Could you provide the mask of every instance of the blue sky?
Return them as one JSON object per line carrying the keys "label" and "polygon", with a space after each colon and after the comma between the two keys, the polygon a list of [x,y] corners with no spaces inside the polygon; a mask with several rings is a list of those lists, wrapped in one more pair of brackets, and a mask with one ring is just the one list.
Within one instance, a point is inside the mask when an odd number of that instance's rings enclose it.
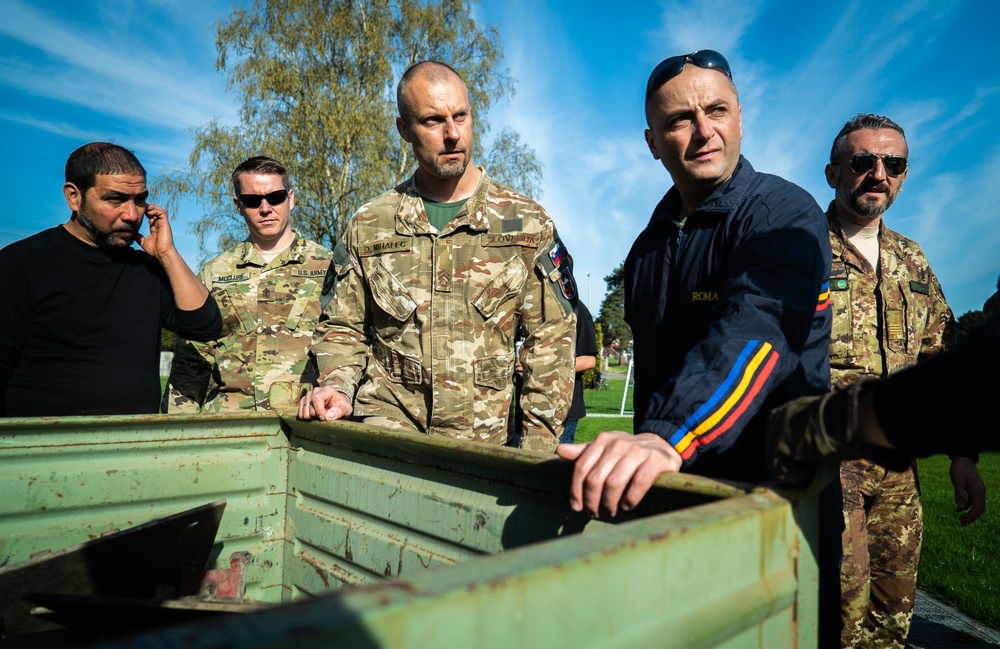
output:
{"label": "blue sky", "polygon": [[[514,100],[495,105],[489,116],[495,132],[509,124],[536,150],[544,166],[542,203],[555,220],[574,258],[581,293],[596,314],[605,290],[603,279],[621,262],[671,180],[643,143],[643,88],[649,72],[665,56],[711,47],[729,57],[743,105],[743,153],[758,170],[781,175],[806,188],[825,210],[833,194],[822,175],[834,135],[858,111],[886,114],[907,129],[911,168],[902,194],[885,217],[888,225],[922,244],[957,316],[979,307],[995,288],[1000,268],[1000,76],[996,71],[1000,56],[1000,3],[990,0],[902,0],[892,3],[718,0],[710,2],[647,2],[486,0],[472,9],[478,18],[499,25],[507,63],[518,81]],[[83,142],[109,139],[135,150],[155,183],[156,176],[183,164],[191,147],[190,130],[215,118],[235,124],[239,103],[215,68],[215,24],[232,10],[230,0],[112,0],[47,3],[0,0],[0,146],[8,183],[6,217],[0,220],[0,247],[69,218],[60,190],[66,156]],[[197,243],[186,227],[196,208],[182,204],[172,216],[179,249],[193,267],[199,262]]]}

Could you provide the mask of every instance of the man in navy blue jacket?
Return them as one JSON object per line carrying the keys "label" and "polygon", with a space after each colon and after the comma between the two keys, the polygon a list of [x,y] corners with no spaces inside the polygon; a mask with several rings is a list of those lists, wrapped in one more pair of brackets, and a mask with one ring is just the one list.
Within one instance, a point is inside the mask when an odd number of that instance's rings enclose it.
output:
{"label": "man in navy blue jacket", "polygon": [[741,482],[761,482],[769,477],[765,456],[764,431],[769,410],[796,397],[828,392],[830,319],[828,281],[832,257],[822,210],[807,192],[784,179],[756,172],[740,154],[741,110],[728,62],[718,52],[706,50],[666,59],[650,75],[646,93],[646,141],[654,158],[661,161],[675,182],[632,247],[625,264],[625,318],[633,330],[635,359],[634,435],[618,432],[601,434],[592,444],[559,446],[559,455],[575,461],[571,506],[594,514],[634,508],[660,473],[681,471]]}
{"label": "man in navy blue jacket", "polygon": [[[663,60],[651,73],[646,87],[646,142],[654,158],[661,161],[675,183],[655,209],[650,222],[634,243],[625,263],[625,317],[634,332],[634,436],[623,432],[604,432],[588,445],[559,445],[558,455],[575,461],[571,490],[571,508],[595,515],[633,509],[661,473],[682,471],[752,484],[770,478],[765,455],[765,431],[769,410],[799,396],[825,394],[829,389],[830,300],[828,280],[831,267],[831,252],[823,210],[805,190],[779,177],[759,173],[740,155],[741,109],[729,64],[719,52],[704,50]],[[825,558],[826,581],[835,585],[836,556]],[[832,552],[839,544],[838,530],[826,530]],[[840,598],[832,593],[827,596],[833,604]]]}

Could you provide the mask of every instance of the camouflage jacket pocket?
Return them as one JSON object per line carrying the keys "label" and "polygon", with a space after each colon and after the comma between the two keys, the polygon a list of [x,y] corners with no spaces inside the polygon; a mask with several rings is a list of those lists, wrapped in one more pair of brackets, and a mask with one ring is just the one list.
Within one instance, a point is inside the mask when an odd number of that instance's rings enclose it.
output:
{"label": "camouflage jacket pocket", "polygon": [[396,320],[402,322],[407,321],[416,309],[416,304],[403,284],[383,264],[377,263],[369,276],[369,283],[373,299],[382,310]]}
{"label": "camouflage jacket pocket", "polygon": [[[301,324],[305,324],[307,329],[314,329],[319,316],[320,311],[318,307],[321,285],[313,281],[306,281],[299,287],[294,301],[288,313],[285,324],[288,331],[296,331]],[[318,305],[313,309],[307,313],[311,305]]]}
{"label": "camouflage jacket pocket", "polygon": [[223,317],[223,337],[245,335],[255,330],[256,323],[254,318],[245,305],[240,284],[216,284],[211,291],[212,297],[216,300]]}
{"label": "camouflage jacket pocket", "polygon": [[907,360],[894,359],[890,363],[890,368],[895,369],[896,364],[908,365],[916,362],[932,305],[932,301],[926,290],[914,290],[914,285],[925,288],[926,285],[904,279],[899,282],[896,295],[889,296],[891,308],[885,309],[885,329],[886,343],[890,352],[905,356]]}
{"label": "camouflage jacket pocket", "polygon": [[512,357],[503,355],[478,358],[473,361],[475,385],[501,390],[507,386],[513,373],[513,362]]}
{"label": "camouflage jacket pocket", "polygon": [[522,260],[518,257],[513,257],[507,261],[498,273],[490,279],[472,299],[472,303],[486,320],[493,316],[503,303],[519,295],[522,291],[529,274]]}

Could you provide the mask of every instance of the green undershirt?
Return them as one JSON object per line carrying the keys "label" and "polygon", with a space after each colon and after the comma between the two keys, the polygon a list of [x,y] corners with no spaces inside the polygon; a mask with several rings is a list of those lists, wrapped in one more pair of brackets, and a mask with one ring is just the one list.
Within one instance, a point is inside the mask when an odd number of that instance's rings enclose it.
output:
{"label": "green undershirt", "polygon": [[458,214],[469,198],[467,198],[456,202],[446,203],[433,202],[425,199],[423,201],[429,223],[439,231]]}

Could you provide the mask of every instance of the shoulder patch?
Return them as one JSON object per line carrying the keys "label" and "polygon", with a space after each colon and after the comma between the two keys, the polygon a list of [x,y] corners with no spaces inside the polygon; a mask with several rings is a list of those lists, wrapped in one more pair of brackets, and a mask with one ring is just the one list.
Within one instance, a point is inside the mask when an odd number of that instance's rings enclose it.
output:
{"label": "shoulder patch", "polygon": [[572,275],[572,260],[564,245],[556,234],[552,244],[542,251],[537,259],[544,273],[552,285],[559,300],[567,314],[576,308],[578,301],[578,294],[577,285]]}
{"label": "shoulder patch", "polygon": [[929,295],[929,284],[910,280],[909,284],[911,292],[912,291],[915,293],[921,293],[919,294]]}
{"label": "shoulder patch", "polygon": [[336,285],[338,277],[341,273],[344,273],[351,263],[352,259],[342,241],[338,241],[334,249],[331,261],[324,280],[320,298],[321,309],[324,311],[332,299]]}

